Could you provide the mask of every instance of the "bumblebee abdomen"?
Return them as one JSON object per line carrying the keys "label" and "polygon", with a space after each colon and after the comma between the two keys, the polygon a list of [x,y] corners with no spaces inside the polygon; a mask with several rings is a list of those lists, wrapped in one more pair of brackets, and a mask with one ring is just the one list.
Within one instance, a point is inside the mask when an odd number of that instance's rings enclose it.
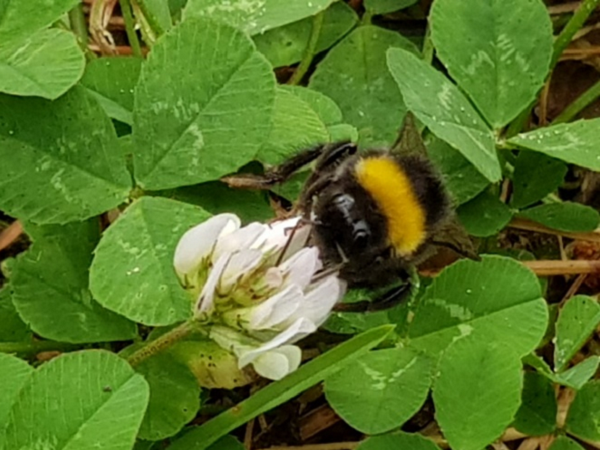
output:
{"label": "bumblebee abdomen", "polygon": [[370,195],[387,222],[387,236],[390,245],[399,256],[408,256],[417,250],[428,238],[428,230],[446,214],[448,200],[440,180],[428,163],[420,158],[409,157],[399,158],[380,153],[374,153],[358,160],[354,168],[356,180],[363,189]]}

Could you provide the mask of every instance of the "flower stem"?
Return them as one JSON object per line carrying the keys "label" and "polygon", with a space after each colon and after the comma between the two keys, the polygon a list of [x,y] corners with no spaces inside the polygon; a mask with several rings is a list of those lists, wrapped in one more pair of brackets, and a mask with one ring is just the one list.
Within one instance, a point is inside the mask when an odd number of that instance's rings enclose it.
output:
{"label": "flower stem", "polygon": [[600,82],[597,82],[570,104],[552,121],[552,125],[554,125],[570,121],[572,119],[586,107],[600,97]]}
{"label": "flower stem", "polygon": [[311,34],[307,43],[303,57],[300,63],[293,74],[289,79],[288,84],[293,85],[298,85],[308,70],[313,60],[315,53],[323,22],[324,12],[322,11],[314,16],[312,25]]}
{"label": "flower stem", "polygon": [[565,49],[570,43],[573,37],[582,26],[591,14],[600,3],[600,0],[584,0],[556,39],[554,45],[554,49],[550,67],[553,68],[557,64],[560,57]]}
{"label": "flower stem", "polygon": [[134,19],[132,14],[132,10],[130,0],[119,0],[125,25],[126,32],[130,46],[131,46],[133,55],[137,57],[142,57],[142,53],[140,43],[137,35],[135,29],[135,24]]}
{"label": "flower stem", "polygon": [[190,319],[154,340],[148,342],[141,348],[136,351],[127,358],[127,360],[133,368],[138,365],[148,358],[171,346],[182,339],[186,337],[193,332],[200,330],[194,319]]}

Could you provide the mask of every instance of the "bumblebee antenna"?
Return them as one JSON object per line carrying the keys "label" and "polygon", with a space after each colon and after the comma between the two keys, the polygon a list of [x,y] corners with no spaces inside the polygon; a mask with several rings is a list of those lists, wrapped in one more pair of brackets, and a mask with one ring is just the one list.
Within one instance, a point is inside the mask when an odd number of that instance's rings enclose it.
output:
{"label": "bumblebee antenna", "polygon": [[343,250],[336,241],[336,246],[340,257],[342,261],[338,263],[321,271],[312,278],[310,282],[315,282],[335,273],[339,272],[349,261]]}
{"label": "bumblebee antenna", "polygon": [[[277,267],[283,260],[297,231],[301,225],[311,224],[307,219],[301,217],[294,226],[286,229],[285,232],[292,230],[276,262]],[[305,246],[306,242],[302,245]]]}

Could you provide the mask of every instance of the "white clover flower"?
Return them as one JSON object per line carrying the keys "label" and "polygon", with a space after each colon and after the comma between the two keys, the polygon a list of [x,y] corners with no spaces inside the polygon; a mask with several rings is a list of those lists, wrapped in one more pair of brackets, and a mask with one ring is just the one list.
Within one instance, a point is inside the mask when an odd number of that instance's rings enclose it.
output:
{"label": "white clover flower", "polygon": [[279,379],[296,369],[300,365],[301,351],[294,343],[316,330],[328,317],[332,308],[345,294],[345,283],[333,273],[315,282],[313,277],[322,267],[317,247],[306,247],[310,227],[298,225],[298,217],[268,225],[256,223],[240,228],[240,219],[232,214],[220,214],[184,233],[175,251],[174,266],[183,284],[195,296],[194,315],[208,330],[208,336],[220,346],[236,355],[240,369],[251,364],[258,374],[268,379]]}

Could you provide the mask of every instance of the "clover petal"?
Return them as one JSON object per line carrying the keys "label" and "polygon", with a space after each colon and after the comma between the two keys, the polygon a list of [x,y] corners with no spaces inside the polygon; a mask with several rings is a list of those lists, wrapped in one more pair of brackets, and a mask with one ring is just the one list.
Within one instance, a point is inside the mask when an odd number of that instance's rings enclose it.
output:
{"label": "clover petal", "polygon": [[256,222],[254,222],[242,228],[237,229],[232,233],[222,238],[219,238],[213,252],[213,260],[218,259],[223,253],[231,253],[245,249],[253,248],[252,246],[257,239],[261,236],[268,227],[266,225]]}
{"label": "clover petal", "polygon": [[238,281],[252,273],[255,268],[259,265],[262,259],[263,255],[259,250],[253,249],[245,249],[232,254],[221,276],[219,287],[224,292],[229,292]]}
{"label": "clover petal", "polygon": [[256,348],[250,350],[244,349],[235,350],[238,357],[239,367],[242,368],[251,363],[260,355],[275,348],[296,342],[306,336],[316,331],[316,326],[311,322],[304,318],[300,318],[289,327],[275,336],[269,341]]}
{"label": "clover petal", "polygon": [[327,277],[314,286],[305,296],[303,301],[298,309],[292,314],[288,320],[296,320],[302,317],[307,319],[314,323],[317,328],[326,321],[334,305],[340,301],[345,294],[346,286],[345,282],[332,275]]}
{"label": "clover petal", "polygon": [[271,329],[288,319],[299,307],[304,298],[302,291],[298,286],[290,285],[290,286],[271,297],[267,300],[256,306],[249,308],[249,314],[250,318],[249,329],[258,330]]}
{"label": "clover petal", "polygon": [[300,348],[294,345],[285,345],[259,355],[252,363],[254,370],[262,377],[273,380],[279,380],[295,370],[299,367],[301,360],[301,352]]}
{"label": "clover petal", "polygon": [[319,258],[319,250],[315,247],[309,247],[307,248],[303,248],[296,253],[287,260],[282,263],[279,267],[285,274],[285,281],[284,285],[295,284],[304,290],[310,283],[316,271],[321,270],[322,264]]}
{"label": "clover petal", "polygon": [[289,258],[306,245],[310,232],[311,227],[300,223],[301,218],[297,216],[289,219],[277,221],[270,224],[261,237],[255,242],[254,246],[259,247],[266,253],[271,252],[279,253],[285,249],[285,254],[283,260]]}
{"label": "clover petal", "polygon": [[232,233],[241,226],[240,220],[236,215],[232,214],[224,213],[212,217],[187,231],[180,240],[175,250],[173,263],[176,271],[181,278],[191,274],[198,269],[203,260],[207,259],[210,255],[214,248],[218,239],[223,236]]}
{"label": "clover petal", "polygon": [[217,261],[212,269],[206,282],[199,296],[195,306],[195,310],[198,313],[205,313],[211,310],[214,305],[214,297],[216,293],[216,289],[220,280],[222,274],[231,256],[230,254],[223,254]]}

